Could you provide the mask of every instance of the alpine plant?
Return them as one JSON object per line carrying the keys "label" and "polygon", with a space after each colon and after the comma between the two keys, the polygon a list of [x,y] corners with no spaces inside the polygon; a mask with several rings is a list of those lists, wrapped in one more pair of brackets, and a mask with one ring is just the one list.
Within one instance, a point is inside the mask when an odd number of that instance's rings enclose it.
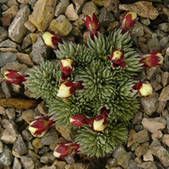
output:
{"label": "alpine plant", "polygon": [[[35,94],[36,98],[43,98],[47,103],[49,110],[48,116],[59,125],[70,127],[74,130],[74,142],[61,143],[55,148],[54,155],[58,158],[63,158],[69,155],[74,155],[78,152],[85,155],[98,158],[103,157],[112,152],[118,145],[126,142],[128,134],[128,127],[132,118],[139,108],[139,103],[138,96],[147,97],[152,94],[153,90],[149,82],[138,82],[135,78],[145,65],[149,67],[158,65],[162,63],[162,56],[157,51],[141,57],[132,46],[131,37],[127,30],[133,26],[137,19],[135,13],[130,12],[125,15],[122,22],[122,27],[111,33],[106,36],[99,32],[99,24],[96,16],[87,16],[84,20],[87,28],[90,32],[87,45],[64,41],[52,33],[44,32],[43,39],[47,46],[53,48],[57,58],[53,60],[47,60],[34,68],[28,73],[25,84],[28,89]],[[50,125],[46,122],[39,127],[43,127],[40,133],[38,129],[39,125],[29,124],[36,129],[30,128],[34,135],[41,134],[48,129]]]}

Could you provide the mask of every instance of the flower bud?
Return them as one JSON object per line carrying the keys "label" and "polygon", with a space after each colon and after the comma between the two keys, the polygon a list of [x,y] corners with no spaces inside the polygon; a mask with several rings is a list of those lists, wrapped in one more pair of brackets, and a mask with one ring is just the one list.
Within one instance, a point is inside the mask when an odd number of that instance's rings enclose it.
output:
{"label": "flower bud", "polygon": [[58,47],[58,43],[62,43],[62,41],[60,37],[52,32],[46,32],[42,35],[42,39],[43,39],[45,44],[47,45],[45,46],[55,49],[59,48]]}
{"label": "flower bud", "polygon": [[144,63],[145,68],[146,67],[150,67],[148,68],[155,66],[162,65],[163,63],[163,58],[162,54],[157,51],[153,51],[155,52],[149,52],[151,53],[142,56],[141,58],[141,62]]}
{"label": "flower bud", "polygon": [[67,76],[70,76],[71,72],[72,74],[73,68],[73,60],[71,59],[63,59],[60,61],[61,65],[61,69],[63,73]]}
{"label": "flower bud", "polygon": [[124,33],[129,29],[133,27],[134,27],[134,25],[137,21],[137,14],[134,12],[127,12],[123,18],[122,21],[121,25],[122,29],[122,33]]}
{"label": "flower bud", "polygon": [[112,52],[112,53],[110,57],[110,59],[113,63],[113,67],[119,67],[117,66],[125,67],[126,65],[126,63],[124,61],[124,51],[123,51],[119,49],[115,50]]}
{"label": "flower bud", "polygon": [[108,114],[106,111],[102,113],[101,114],[96,116],[93,120],[93,127],[92,125],[93,130],[100,132],[98,131],[104,131],[105,130],[107,125],[107,120]]}
{"label": "flower bud", "polygon": [[93,38],[96,34],[96,37],[100,26],[97,18],[95,14],[94,13],[92,17],[91,17],[87,15],[86,16],[85,20],[85,24],[87,28],[90,32],[90,33],[92,36]]}
{"label": "flower bud", "polygon": [[51,129],[51,127],[54,122],[53,120],[49,120],[49,116],[43,116],[45,117],[41,117],[37,119],[36,119],[30,123],[28,128],[31,133],[34,137],[42,137],[46,132],[50,127]]}
{"label": "flower bud", "polygon": [[84,115],[80,114],[75,114],[77,115],[73,115],[70,119],[70,123],[74,126],[79,127],[85,126],[83,125],[88,124],[88,120]]}
{"label": "flower bud", "polygon": [[74,155],[73,156],[79,151],[79,144],[71,143],[61,143],[57,145],[54,151],[53,155],[58,158],[64,158],[70,155]]}
{"label": "flower bud", "polygon": [[9,83],[20,84],[25,81],[26,81],[26,77],[25,79],[26,75],[25,74],[20,72],[16,70],[8,70],[4,71],[4,76],[5,80]]}
{"label": "flower bud", "polygon": [[153,93],[153,89],[150,83],[148,82],[139,82],[136,87],[136,89],[137,89],[139,94],[141,95],[139,96],[148,96],[152,94]]}
{"label": "flower bud", "polygon": [[66,81],[62,83],[61,84],[59,88],[57,96],[63,98],[67,98],[71,96],[75,93],[76,89],[76,88],[73,82],[71,81]]}

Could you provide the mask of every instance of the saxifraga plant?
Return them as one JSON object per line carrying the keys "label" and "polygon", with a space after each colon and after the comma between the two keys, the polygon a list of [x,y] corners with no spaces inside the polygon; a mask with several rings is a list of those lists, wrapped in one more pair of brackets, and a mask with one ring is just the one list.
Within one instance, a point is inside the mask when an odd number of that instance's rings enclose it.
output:
{"label": "saxifraga plant", "polygon": [[[139,55],[132,46],[130,34],[119,29],[107,36],[97,32],[97,26],[95,31],[90,31],[91,35],[88,39],[87,45],[81,44],[76,44],[72,42],[63,42],[57,44],[58,49],[54,51],[56,55],[56,59],[51,61],[46,61],[35,67],[29,72],[25,84],[28,89],[35,94],[36,98],[43,98],[47,103],[49,110],[49,116],[58,124],[70,127],[75,131],[74,142],[80,146],[79,151],[87,156],[100,158],[113,151],[117,145],[124,143],[127,139],[128,131],[127,127],[134,115],[139,110],[139,102],[137,98],[138,94],[133,89],[137,82],[133,78],[142,70],[142,66]],[[48,32],[49,35],[53,36]]]}

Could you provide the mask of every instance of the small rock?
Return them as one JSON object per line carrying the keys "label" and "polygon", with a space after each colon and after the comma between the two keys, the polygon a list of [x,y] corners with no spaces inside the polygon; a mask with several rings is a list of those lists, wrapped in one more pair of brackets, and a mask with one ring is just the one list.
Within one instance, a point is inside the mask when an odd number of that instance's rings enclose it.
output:
{"label": "small rock", "polygon": [[106,0],[104,4],[104,7],[109,11],[111,11],[115,13],[116,15],[119,11],[119,5],[120,1],[118,0]]}
{"label": "small rock", "polygon": [[152,52],[156,50],[160,50],[160,44],[159,46],[160,43],[158,39],[157,38],[156,34],[154,34],[154,35],[151,40],[150,38],[147,43],[148,47],[150,52]]}
{"label": "small rock", "polygon": [[84,4],[85,0],[73,0],[73,4],[74,3],[76,7],[76,8],[77,13],[82,6]]}
{"label": "small rock", "polygon": [[66,163],[65,161],[60,161],[56,159],[53,164],[53,166],[55,166],[59,169],[65,169]]}
{"label": "small rock", "polygon": [[167,35],[167,37],[163,37],[160,41],[160,44],[161,48],[165,48],[168,44],[169,38]]}
{"label": "small rock", "polygon": [[127,168],[129,164],[129,161],[131,157],[131,154],[126,152],[123,146],[119,146],[115,151],[113,155],[113,157],[117,160],[117,164],[122,167],[125,168]]}
{"label": "small rock", "polygon": [[13,161],[11,150],[6,146],[5,145],[3,153],[0,154],[0,165],[2,165],[6,167],[11,165],[12,163],[12,159]]}
{"label": "small rock", "polygon": [[21,161],[23,165],[24,169],[34,169],[34,163],[32,159],[32,158],[26,156],[22,156],[21,159]]}
{"label": "small rock", "polygon": [[20,156],[21,156],[27,153],[27,148],[25,144],[21,135],[18,135],[18,137],[16,141],[13,146],[13,152],[17,153],[19,157]]}
{"label": "small rock", "polygon": [[3,81],[1,84],[1,86],[2,90],[5,95],[6,98],[10,98],[12,96],[11,93],[9,86],[8,86],[7,82]]}
{"label": "small rock", "polygon": [[78,19],[78,16],[74,8],[73,4],[70,4],[66,9],[65,14],[70,21],[74,21]]}
{"label": "small rock", "polygon": [[55,11],[55,15],[56,17],[60,15],[60,14],[64,14],[68,5],[69,5],[69,0],[63,0],[59,2],[56,7]]}
{"label": "small rock", "polygon": [[2,67],[6,65],[8,63],[14,62],[16,59],[16,54],[11,52],[0,52],[0,67]]}
{"label": "small rock", "polygon": [[67,165],[66,164],[65,169],[89,169],[88,165],[81,163],[73,163],[75,164]]}
{"label": "small rock", "polygon": [[128,11],[132,11],[136,13],[140,16],[144,18],[150,18],[151,20],[155,20],[159,14],[157,9],[152,5],[152,2],[143,1],[139,1],[137,2],[136,2],[132,4],[121,4],[119,5],[119,9]]}
{"label": "small rock", "polygon": [[15,157],[14,160],[12,169],[22,169],[22,166],[18,158]]}
{"label": "small rock", "polygon": [[162,31],[167,33],[168,31],[169,33],[169,23],[162,23],[158,25],[159,29]]}
{"label": "small rock", "polygon": [[142,118],[142,116],[143,116],[141,111],[140,111],[137,113],[136,114],[133,120],[133,124],[139,124],[141,122]]}
{"label": "small rock", "polygon": [[36,28],[29,20],[25,22],[24,25],[30,32],[35,32]]}
{"label": "small rock", "polygon": [[46,153],[45,155],[41,156],[40,161],[40,162],[46,164],[51,163],[55,160],[55,156],[54,158],[53,153]]}
{"label": "small rock", "polygon": [[14,5],[18,5],[17,0],[8,0],[7,5],[10,7]]}
{"label": "small rock", "polygon": [[49,25],[49,24],[53,18],[54,17],[54,13],[56,4],[56,0],[38,0],[35,5],[33,9],[33,13],[29,16],[29,20],[32,24],[36,26],[36,28],[40,31],[45,31],[46,29]]}
{"label": "small rock", "polygon": [[138,166],[144,169],[158,169],[155,164],[154,162],[145,162],[138,165]]}
{"label": "small rock", "polygon": [[151,149],[153,155],[156,156],[165,167],[169,167],[169,153],[164,147],[160,146],[152,146]]}
{"label": "small rock", "polygon": [[164,136],[162,138],[162,142],[165,144],[169,147],[169,134],[164,134]]}
{"label": "small rock", "polygon": [[32,47],[32,51],[31,53],[32,59],[34,63],[39,64],[44,61],[44,57],[47,56],[47,49],[41,37],[39,37],[36,42],[37,43],[34,43]]}
{"label": "small rock", "polygon": [[137,22],[134,26],[131,32],[131,35],[135,37],[140,37],[144,36],[144,29],[143,25],[139,22]]}
{"label": "small rock", "polygon": [[1,139],[4,143],[8,144],[12,144],[15,143],[15,142],[17,138],[17,132],[15,128],[15,125],[11,122],[7,120],[3,120],[3,123],[5,123],[4,129],[5,127],[5,129],[2,134]]}
{"label": "small rock", "polygon": [[0,106],[0,114],[4,116],[6,115],[6,111],[4,107]]}
{"label": "small rock", "polygon": [[34,111],[30,109],[31,110],[26,110],[22,112],[22,114],[21,118],[27,122],[28,124],[32,121],[33,121],[36,115]]}
{"label": "small rock", "polygon": [[92,3],[93,1],[96,5],[100,6],[104,6],[105,1],[108,1],[106,0],[100,0],[102,1],[98,0],[92,0]]}
{"label": "small rock", "polygon": [[164,87],[168,84],[169,78],[169,72],[162,72],[162,83]]}
{"label": "small rock", "polygon": [[8,35],[7,36],[7,31],[2,27],[0,27],[0,42],[6,39]]}
{"label": "small rock", "polygon": [[0,48],[15,48],[16,49],[17,48],[17,44],[12,41],[8,39],[0,43]]}
{"label": "small rock", "polygon": [[156,110],[158,106],[157,102],[158,104],[158,94],[157,93],[153,93],[153,94],[147,97],[142,97],[141,100],[142,105],[144,109],[144,112],[148,115],[152,115]]}
{"label": "small rock", "polygon": [[136,156],[139,158],[142,156],[148,151],[149,147],[149,143],[147,142],[145,143],[144,143],[138,146],[135,151]]}
{"label": "small rock", "polygon": [[33,63],[29,55],[28,54],[20,53],[16,53],[17,58],[20,62],[25,64],[29,66],[33,66]]}
{"label": "small rock", "polygon": [[108,12],[106,8],[102,8],[100,11],[99,19],[99,23],[103,23],[102,24],[107,26],[107,24],[111,24],[110,23],[115,21],[115,18],[112,13]]}
{"label": "small rock", "polygon": [[148,25],[146,26],[150,25],[151,21],[150,23],[150,19],[146,18],[147,19],[143,18],[140,18],[142,24],[143,22],[144,25]]}
{"label": "small rock", "polygon": [[35,138],[32,142],[32,144],[36,152],[38,152],[40,148],[44,147],[43,146],[41,139],[42,138]]}
{"label": "small rock", "polygon": [[70,141],[72,141],[72,138],[73,134],[71,129],[67,127],[61,126],[60,126],[56,124],[55,127],[56,129],[62,136],[63,137],[67,140]]}
{"label": "small rock", "polygon": [[29,13],[30,13],[30,11],[29,7],[25,5],[25,6],[21,8],[12,22],[8,30],[9,37],[14,41],[18,42],[19,43],[21,42],[23,38],[26,33],[27,30],[26,29],[24,25],[25,22],[27,21]]}
{"label": "small rock", "polygon": [[160,139],[163,135],[161,131],[159,130],[155,131],[152,135],[152,138],[153,140],[158,139]]}
{"label": "small rock", "polygon": [[14,120],[15,118],[16,113],[14,108],[7,108],[6,111],[6,113],[8,117],[10,120]]}
{"label": "small rock", "polygon": [[149,136],[147,130],[142,130],[136,133],[135,130],[131,130],[129,134],[128,142],[127,146],[129,147],[134,144],[137,143],[144,143],[148,141],[149,141]]}
{"label": "small rock", "polygon": [[151,84],[155,92],[160,90],[161,88],[162,90],[162,85],[156,80],[155,80],[151,82]]}
{"label": "small rock", "polygon": [[83,7],[82,12],[83,14],[91,16],[94,14],[98,15],[98,13],[99,13],[97,8],[95,4],[92,2],[86,2]]}
{"label": "small rock", "polygon": [[157,112],[160,113],[162,113],[165,108],[165,107],[167,103],[166,101],[159,101]]}
{"label": "small rock", "polygon": [[109,158],[107,161],[106,168],[109,169],[110,168],[111,169],[111,167],[113,167],[117,166],[116,159],[114,158]]}
{"label": "small rock", "polygon": [[58,138],[58,134],[56,130],[52,128],[45,134],[45,136],[41,138],[41,141],[43,145],[49,145],[54,143]]}
{"label": "small rock", "polygon": [[25,140],[29,142],[29,141],[33,139],[33,137],[28,130],[27,131],[26,129],[22,131],[22,135]]}
{"label": "small rock", "polygon": [[31,34],[29,34],[25,36],[22,43],[22,47],[20,48],[24,49],[30,46],[31,44],[32,46],[32,41]]}
{"label": "small rock", "polygon": [[8,16],[12,19],[11,20],[17,15],[18,11],[18,5],[14,5],[10,7],[10,8],[1,14],[4,16]]}
{"label": "small rock", "polygon": [[66,36],[70,33],[72,29],[72,25],[69,21],[64,15],[60,15],[57,19],[52,20],[52,22],[50,24],[49,29],[54,32],[57,33],[62,36]]}
{"label": "small rock", "polygon": [[154,161],[154,159],[150,149],[143,155],[143,160],[146,161]]}
{"label": "small rock", "polygon": [[3,144],[0,140],[0,153],[4,152],[3,151]]}
{"label": "small rock", "polygon": [[157,99],[160,101],[168,101],[169,99],[169,85],[165,87],[164,87],[160,94],[160,97]]}
{"label": "small rock", "polygon": [[146,129],[152,133],[155,133],[157,130],[164,129],[166,125],[166,120],[164,118],[158,117],[156,118],[143,118],[142,123],[145,129]]}

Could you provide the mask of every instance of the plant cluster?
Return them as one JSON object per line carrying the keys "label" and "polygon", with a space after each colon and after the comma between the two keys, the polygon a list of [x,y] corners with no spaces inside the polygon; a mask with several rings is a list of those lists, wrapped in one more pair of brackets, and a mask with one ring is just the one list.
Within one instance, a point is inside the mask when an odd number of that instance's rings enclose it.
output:
{"label": "plant cluster", "polygon": [[[122,28],[115,31],[106,36],[98,32],[99,24],[95,15],[92,17],[86,16],[86,26],[90,32],[87,45],[63,41],[57,36],[50,32],[43,33],[43,39],[46,45],[54,49],[57,58],[53,60],[47,60],[31,70],[23,80],[26,87],[38,98],[43,98],[47,103],[49,111],[48,117],[42,117],[30,123],[29,129],[34,136],[43,136],[47,130],[51,127],[54,122],[72,128],[75,132],[74,143],[62,143],[57,146],[53,154],[59,158],[63,158],[71,154],[75,155],[78,151],[90,157],[103,157],[114,150],[116,146],[125,142],[127,138],[128,132],[127,128],[132,118],[139,108],[139,102],[137,98],[138,94],[142,96],[149,96],[153,91],[151,85],[147,82],[137,82],[134,78],[142,69],[143,65],[150,67],[162,64],[162,55],[156,51],[140,57],[132,45],[130,34],[126,31],[133,26],[137,19],[137,14],[130,12],[124,16],[122,23]],[[20,75],[16,70],[15,74]],[[13,72],[7,72],[6,75]]]}

